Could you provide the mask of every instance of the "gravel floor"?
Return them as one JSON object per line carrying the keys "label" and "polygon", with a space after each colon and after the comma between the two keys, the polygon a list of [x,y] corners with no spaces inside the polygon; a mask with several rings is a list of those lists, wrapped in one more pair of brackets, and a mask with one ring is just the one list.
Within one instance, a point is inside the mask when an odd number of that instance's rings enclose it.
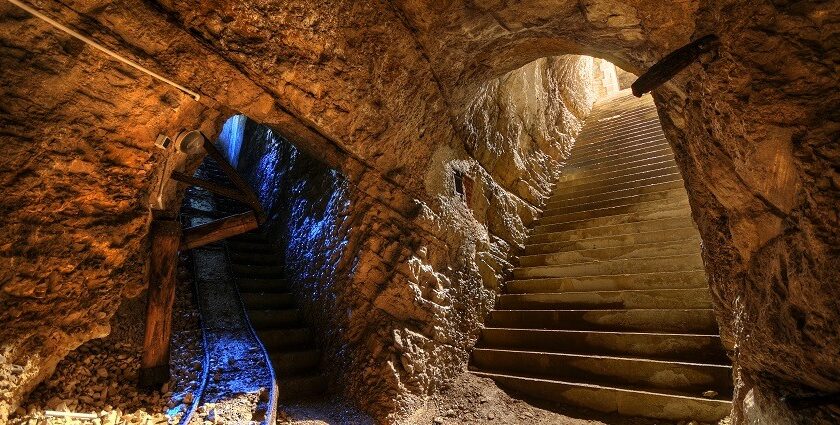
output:
{"label": "gravel floor", "polygon": [[312,400],[302,400],[290,402],[280,402],[277,424],[314,425],[333,424],[374,425],[375,421],[365,414],[336,396],[329,396],[325,398]]}
{"label": "gravel floor", "polygon": [[[191,283],[185,269],[179,266],[179,277],[173,314],[172,379],[162,390],[148,393],[137,390],[136,386],[142,346],[146,302],[145,293],[134,299],[125,300],[111,321],[112,332],[108,337],[90,341],[71,353],[59,363],[53,376],[37,387],[10,419],[10,424],[164,424],[179,420],[197,388],[202,356],[201,333],[198,317],[192,298]],[[95,419],[71,419],[47,416],[47,411],[93,414]]]}

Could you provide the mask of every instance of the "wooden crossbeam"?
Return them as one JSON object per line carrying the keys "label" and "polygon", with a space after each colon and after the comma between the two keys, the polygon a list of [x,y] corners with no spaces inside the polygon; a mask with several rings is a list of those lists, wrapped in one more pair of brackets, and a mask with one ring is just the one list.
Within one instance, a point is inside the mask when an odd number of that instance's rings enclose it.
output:
{"label": "wooden crossbeam", "polygon": [[256,215],[254,211],[249,211],[244,213],[233,215],[204,224],[184,229],[181,238],[180,249],[184,250],[196,248],[211,243],[256,229],[259,225]]}
{"label": "wooden crossbeam", "polygon": [[632,92],[636,97],[640,97],[644,94],[653,90],[669,80],[701,56],[702,54],[712,50],[720,44],[719,38],[714,33],[700,38],[674,51],[652,66],[631,85]]}
{"label": "wooden crossbeam", "polygon": [[187,184],[203,188],[209,191],[220,195],[243,203],[250,206],[252,199],[238,190],[231,188],[212,182],[191,176],[178,171],[172,171],[171,178],[177,181]]}
{"label": "wooden crossbeam", "polygon": [[204,149],[209,156],[214,159],[219,166],[237,188],[246,196],[249,201],[245,202],[255,211],[257,219],[260,224],[265,222],[266,217],[259,200],[250,187],[227,160],[214,144],[205,136],[203,145]]}

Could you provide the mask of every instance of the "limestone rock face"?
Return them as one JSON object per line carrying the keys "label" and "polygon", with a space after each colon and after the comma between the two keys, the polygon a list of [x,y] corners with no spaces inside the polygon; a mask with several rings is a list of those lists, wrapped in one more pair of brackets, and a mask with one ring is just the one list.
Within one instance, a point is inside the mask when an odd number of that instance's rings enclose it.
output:
{"label": "limestone rock face", "polygon": [[[132,0],[122,2],[40,1],[37,7],[130,58],[202,94],[200,102],[114,62],[5,3],[0,6],[3,161],[0,230],[0,321],[0,417],[66,353],[80,342],[105,332],[99,313],[112,314],[121,297],[141,289],[147,194],[162,157],[152,148],[155,135],[188,127],[214,133],[223,118],[239,112],[273,128],[314,158],[341,172],[366,235],[344,251],[359,253],[353,289],[372,308],[336,312],[356,324],[332,347],[347,347],[346,356],[370,354],[370,364],[348,369],[348,376],[363,377],[347,391],[380,417],[412,407],[415,401],[464,364],[468,347],[504,271],[506,254],[518,243],[589,102],[551,95],[572,92],[560,82],[577,68],[566,54],[586,54],[607,59],[636,75],[684,43],[713,32],[722,45],[654,92],[664,126],[677,155],[704,244],[704,255],[721,327],[736,367],[736,420],[777,423],[829,418],[832,407],[819,406],[796,412],[780,400],[781,395],[808,396],[840,391],[838,280],[840,276],[837,201],[840,196],[837,51],[840,8],[832,1],[695,0],[691,1],[614,0],[391,2],[170,0],[154,3]],[[455,194],[461,178],[464,195]],[[310,309],[323,307],[314,297]]]}
{"label": "limestone rock face", "polygon": [[[337,385],[379,418],[402,413],[464,368],[479,325],[490,308],[504,273],[511,268],[507,261],[511,248],[523,244],[525,222],[532,219],[550,184],[557,177],[564,158],[595,98],[593,58],[571,56],[541,60],[488,82],[476,95],[468,116],[460,117],[461,130],[467,134],[476,153],[441,146],[426,176],[427,191],[439,194],[436,207],[417,201],[416,218],[407,217],[376,198],[388,194],[361,187],[340,170],[331,170],[267,127],[248,120],[240,133],[220,139],[221,147],[258,192],[269,216],[268,231],[283,250],[282,257],[288,280],[327,351],[327,365]],[[458,178],[469,188],[457,194],[454,180]]]}
{"label": "limestone rock face", "polygon": [[0,57],[2,102],[0,120],[3,155],[0,170],[0,242],[0,339],[0,423],[8,412],[9,406],[51,373],[61,358],[87,340],[109,334],[109,319],[125,296],[133,296],[143,289],[142,270],[145,259],[142,247],[148,225],[146,198],[157,162],[163,157],[153,145],[158,132],[171,134],[183,126],[212,132],[219,112],[208,109],[138,73],[114,67],[113,63],[78,41],[59,35],[7,4],[0,5],[0,31],[2,42]]}

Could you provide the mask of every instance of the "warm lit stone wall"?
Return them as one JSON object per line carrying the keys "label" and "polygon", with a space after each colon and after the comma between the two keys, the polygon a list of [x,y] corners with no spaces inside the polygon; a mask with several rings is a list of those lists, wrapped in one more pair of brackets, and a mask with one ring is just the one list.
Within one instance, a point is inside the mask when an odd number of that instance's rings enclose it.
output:
{"label": "warm lit stone wall", "polygon": [[146,260],[143,247],[148,222],[146,197],[161,155],[153,144],[158,132],[172,134],[182,127],[200,128],[211,133],[220,115],[136,72],[114,68],[113,63],[76,41],[56,35],[6,4],[0,5],[0,147],[0,288],[0,419],[2,423],[10,405],[52,373],[60,358],[89,339],[109,334],[109,319],[126,296],[135,296],[143,289],[142,270]]}
{"label": "warm lit stone wall", "polygon": [[[227,135],[221,142],[225,152],[240,152],[232,158],[259,194],[271,218],[269,228],[284,251],[286,271],[301,306],[315,326],[327,358],[326,365],[338,389],[349,394],[366,409],[380,417],[404,411],[465,368],[476,333],[497,292],[502,275],[509,269],[508,256],[524,240],[525,222],[534,218],[537,207],[556,177],[586,114],[595,100],[593,58],[573,57],[543,59],[485,84],[475,96],[468,115],[459,118],[474,154],[451,146],[440,147],[426,177],[427,190],[440,198],[439,211],[417,201],[414,221],[405,217],[380,200],[384,194],[374,197],[342,174],[301,151],[270,129],[249,120],[242,130],[241,139]],[[454,173],[474,182],[463,198],[455,192]]]}

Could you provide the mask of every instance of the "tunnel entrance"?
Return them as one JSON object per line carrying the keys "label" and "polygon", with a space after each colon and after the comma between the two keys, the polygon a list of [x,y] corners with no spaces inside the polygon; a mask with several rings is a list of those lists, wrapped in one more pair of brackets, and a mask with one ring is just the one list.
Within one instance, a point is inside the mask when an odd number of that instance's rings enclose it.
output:
{"label": "tunnel entrance", "polygon": [[[346,184],[341,174],[301,151],[288,140],[271,129],[242,115],[235,115],[226,120],[216,143],[218,149],[254,191],[265,214],[265,221],[259,228],[227,239],[215,247],[192,250],[197,296],[202,317],[207,321],[209,369],[220,375],[208,380],[202,403],[214,406],[216,418],[225,418],[226,405],[249,403],[242,393],[260,394],[260,400],[250,408],[253,421],[269,421],[277,414],[282,419],[294,411],[296,416],[308,416],[307,409],[326,410],[324,403],[341,403],[328,395],[328,382],[318,330],[312,325],[313,315],[302,306],[316,296],[335,265],[326,246],[341,243],[335,237],[335,227],[340,224],[339,210],[347,205],[344,193]],[[241,214],[249,208],[240,202],[193,186],[185,196],[181,213],[195,226],[215,217]],[[232,184],[215,159],[207,157],[194,176],[224,187]],[[240,411],[238,416],[228,413],[227,419],[235,421],[244,417]]]}

